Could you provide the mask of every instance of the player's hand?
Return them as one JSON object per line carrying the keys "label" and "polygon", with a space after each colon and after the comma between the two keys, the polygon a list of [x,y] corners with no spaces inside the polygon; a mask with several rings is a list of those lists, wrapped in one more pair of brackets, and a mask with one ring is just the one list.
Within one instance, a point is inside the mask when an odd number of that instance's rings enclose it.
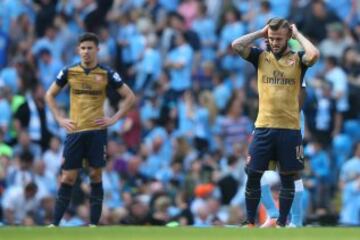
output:
{"label": "player's hand", "polygon": [[58,122],[60,126],[64,128],[69,132],[73,131],[74,129],[75,131],[75,122],[70,119],[66,118],[62,118],[58,119]]}
{"label": "player's hand", "polygon": [[96,119],[95,121],[96,125],[98,125],[100,127],[105,128],[114,124],[117,121],[113,118],[108,117],[104,117],[102,118]]}
{"label": "player's hand", "polygon": [[297,33],[298,35],[299,31],[296,26],[295,24],[291,24],[290,27],[290,28],[292,31],[292,38],[296,39],[297,37]]}
{"label": "player's hand", "polygon": [[266,25],[261,31],[264,38],[267,38],[268,36],[268,31],[269,25]]}

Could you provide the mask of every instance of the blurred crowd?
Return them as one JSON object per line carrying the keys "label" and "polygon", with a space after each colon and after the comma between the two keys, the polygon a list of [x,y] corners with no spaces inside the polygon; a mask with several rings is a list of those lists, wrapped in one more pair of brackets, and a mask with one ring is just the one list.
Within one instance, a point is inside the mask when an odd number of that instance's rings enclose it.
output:
{"label": "blurred crowd", "polygon": [[[231,49],[231,42],[239,36],[262,28],[269,19],[276,16],[287,18],[320,49],[321,59],[305,73],[307,96],[303,110],[305,117],[304,143],[306,166],[303,176],[306,193],[303,202],[305,224],[320,224],[360,225],[360,0],[271,0],[265,1],[233,0],[0,0],[0,220],[1,224],[42,225],[51,223],[62,160],[62,150],[66,132],[57,125],[44,102],[44,93],[63,67],[80,61],[76,51],[78,33],[89,31],[97,33],[100,39],[99,61],[109,65],[119,72],[123,79],[137,94],[137,104],[126,117],[108,130],[107,164],[103,174],[104,202],[101,224],[162,225],[191,225],[200,227],[241,223],[244,218],[244,183],[246,176],[244,170],[249,142],[258,108],[256,74],[250,64],[240,59]],[[84,160],[84,167],[77,182],[70,207],[61,223],[62,226],[80,226],[88,222],[89,208],[89,180],[86,176],[87,164]],[[109,90],[105,113],[111,115],[118,107],[119,96]],[[63,92],[57,99],[64,115],[69,107],[68,90]],[[279,181],[274,173],[269,181],[276,201]],[[295,52],[302,48],[294,39],[288,43]],[[265,47],[264,41],[256,41],[256,46]]]}

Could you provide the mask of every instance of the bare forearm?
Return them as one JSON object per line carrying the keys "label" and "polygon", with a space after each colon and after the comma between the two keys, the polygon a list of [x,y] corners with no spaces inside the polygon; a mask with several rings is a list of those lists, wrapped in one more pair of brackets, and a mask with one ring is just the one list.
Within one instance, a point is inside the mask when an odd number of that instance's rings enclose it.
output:
{"label": "bare forearm", "polygon": [[309,53],[313,53],[318,51],[316,47],[304,36],[299,32],[295,35],[295,37],[300,43],[303,47],[306,53],[309,52]]}
{"label": "bare forearm", "polygon": [[306,64],[307,62],[309,66],[310,65],[314,64],[319,57],[319,52],[317,48],[304,36],[299,32],[297,32],[294,36],[296,40],[298,40],[304,49],[305,53],[304,55],[305,59],[304,58]]}
{"label": "bare forearm", "polygon": [[46,103],[47,103],[52,113],[57,121],[60,121],[58,120],[60,117],[60,113],[57,106],[55,99],[55,97],[50,94],[46,94],[45,100],[46,98]]}
{"label": "bare forearm", "polygon": [[240,37],[236,39],[232,42],[232,46],[233,50],[237,52],[241,56],[246,58],[250,52],[249,47],[250,44],[257,39],[264,37],[264,34],[262,30],[258,30],[258,31],[253,32]]}
{"label": "bare forearm", "polygon": [[128,94],[125,99],[121,102],[119,109],[115,114],[113,117],[114,117],[116,121],[120,120],[122,118],[128,113],[135,103],[135,96],[132,94]]}

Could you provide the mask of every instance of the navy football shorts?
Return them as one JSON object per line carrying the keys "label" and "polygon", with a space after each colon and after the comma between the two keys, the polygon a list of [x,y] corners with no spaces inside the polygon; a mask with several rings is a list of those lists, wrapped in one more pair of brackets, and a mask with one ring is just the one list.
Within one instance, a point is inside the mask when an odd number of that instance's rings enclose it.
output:
{"label": "navy football shorts", "polygon": [[304,168],[304,162],[301,131],[299,130],[284,129],[264,128],[256,128],[253,133],[253,138],[249,148],[249,153],[247,161],[247,168],[256,171],[264,171],[269,169],[270,161],[275,161],[279,171],[282,172],[288,172],[299,171]]}
{"label": "navy football shorts", "polygon": [[78,169],[83,167],[83,160],[88,161],[89,166],[95,168],[101,168],[105,166],[106,155],[107,139],[107,134],[106,130],[91,130],[81,132],[71,133],[67,135],[64,145],[64,149],[63,156],[65,160],[62,166],[63,169],[67,170],[74,169]]}

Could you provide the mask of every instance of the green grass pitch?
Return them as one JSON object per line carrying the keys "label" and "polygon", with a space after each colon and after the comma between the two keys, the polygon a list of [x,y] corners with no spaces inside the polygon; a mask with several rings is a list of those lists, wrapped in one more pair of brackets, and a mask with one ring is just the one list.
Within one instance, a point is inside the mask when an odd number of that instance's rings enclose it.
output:
{"label": "green grass pitch", "polygon": [[72,228],[56,228],[34,227],[0,227],[0,239],[3,240],[113,240],[182,240],[240,240],[244,239],[249,240],[304,240],[310,239],[317,240],[360,240],[360,228],[322,228],[318,227],[314,228],[284,229],[252,229],[216,227],[210,228],[176,227],[172,228],[162,227],[141,227],[115,226],[113,227],[104,227],[90,228],[86,227]]}

